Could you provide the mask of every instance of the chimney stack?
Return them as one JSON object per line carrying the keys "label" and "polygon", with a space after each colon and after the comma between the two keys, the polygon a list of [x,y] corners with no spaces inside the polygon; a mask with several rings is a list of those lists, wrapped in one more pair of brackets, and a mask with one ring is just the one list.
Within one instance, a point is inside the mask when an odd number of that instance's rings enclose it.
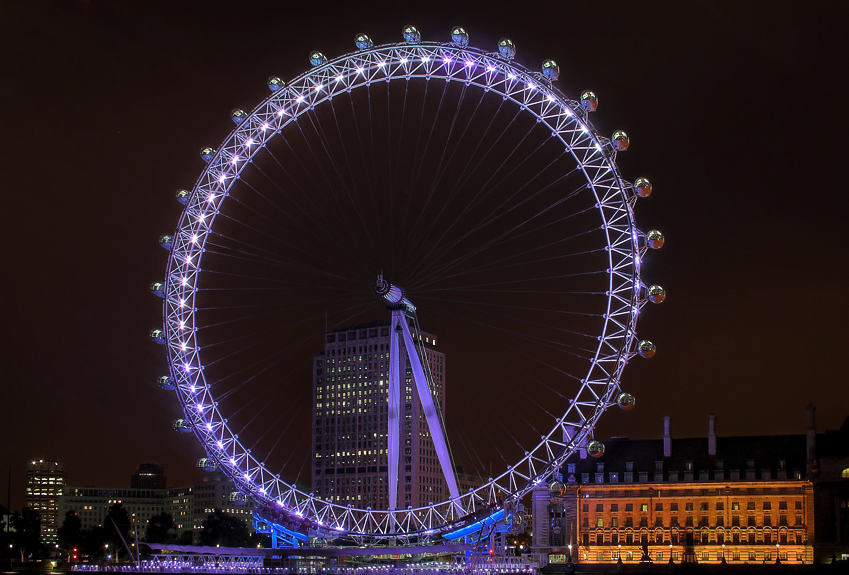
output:
{"label": "chimney stack", "polygon": [[716,417],[713,413],[709,417],[709,426],[708,445],[709,457],[716,457],[716,434],[715,427]]}
{"label": "chimney stack", "polygon": [[667,416],[664,419],[664,436],[663,441],[664,457],[671,457],[671,433],[670,431],[671,417]]}
{"label": "chimney stack", "polygon": [[807,413],[807,432],[806,453],[808,462],[811,462],[816,459],[816,438],[815,415],[815,407],[811,404],[809,404],[806,409]]}

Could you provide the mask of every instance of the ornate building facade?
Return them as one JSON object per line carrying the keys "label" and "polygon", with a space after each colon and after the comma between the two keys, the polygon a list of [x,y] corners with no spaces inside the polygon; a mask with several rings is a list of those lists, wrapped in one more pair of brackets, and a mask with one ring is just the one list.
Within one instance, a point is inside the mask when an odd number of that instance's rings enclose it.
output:
{"label": "ornate building facade", "polygon": [[[808,432],[804,435],[753,437],[716,437],[714,416],[710,416],[708,438],[672,439],[670,418],[664,418],[664,439],[635,441],[616,437],[605,443],[605,452],[596,459],[582,450],[562,468],[562,480],[541,486],[533,493],[533,553],[540,564],[568,562],[597,563],[661,562],[688,563],[771,563],[808,564],[842,558],[845,541],[846,492],[849,488],[849,458],[836,456],[834,452],[846,453],[849,428],[816,436],[812,407],[808,411]],[[815,456],[817,441],[828,447],[828,462]],[[829,467],[827,482],[822,478],[820,468]]]}

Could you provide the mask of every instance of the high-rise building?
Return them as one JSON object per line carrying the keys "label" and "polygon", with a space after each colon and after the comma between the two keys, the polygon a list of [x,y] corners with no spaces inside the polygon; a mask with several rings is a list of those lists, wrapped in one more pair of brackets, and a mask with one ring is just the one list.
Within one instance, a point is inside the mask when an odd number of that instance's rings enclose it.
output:
{"label": "high-rise building", "polygon": [[135,474],[131,477],[131,488],[136,489],[153,489],[164,490],[166,487],[166,480],[163,468],[152,462],[146,462],[140,464],[138,469]]}
{"label": "high-rise building", "polygon": [[[377,321],[336,330],[326,334],[324,350],[313,358],[313,423],[312,444],[314,457],[312,479],[315,496],[343,505],[380,510],[389,508],[388,462],[388,396],[390,325],[390,321]],[[400,468],[398,476],[398,508],[416,507],[447,499],[448,491],[416,387],[413,383],[409,358],[402,339],[400,344],[399,371],[404,383],[401,392],[401,413]],[[436,336],[422,332],[418,336],[427,356],[423,366],[432,373],[434,402],[444,418],[445,407],[446,355],[438,351]]]}
{"label": "high-rise building", "polygon": [[57,529],[60,525],[59,506],[59,499],[66,481],[66,475],[60,463],[52,461],[38,460],[32,460],[28,466],[26,490],[26,505],[39,513],[41,524],[41,543],[51,547],[58,542]]}

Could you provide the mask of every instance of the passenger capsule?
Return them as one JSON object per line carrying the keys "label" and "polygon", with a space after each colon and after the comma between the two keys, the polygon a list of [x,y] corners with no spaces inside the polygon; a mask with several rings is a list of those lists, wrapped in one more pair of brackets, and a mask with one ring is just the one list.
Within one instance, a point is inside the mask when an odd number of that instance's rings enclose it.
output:
{"label": "passenger capsule", "polygon": [[160,246],[167,250],[171,250],[173,243],[173,236],[168,234],[164,234],[159,237],[159,242]]}
{"label": "passenger capsule", "polygon": [[598,441],[594,440],[589,442],[587,446],[587,451],[589,455],[595,458],[599,458],[604,455],[605,449],[604,444]]}
{"label": "passenger capsule", "polygon": [[631,411],[635,406],[635,400],[634,396],[628,393],[623,392],[619,394],[617,400],[617,404],[619,408],[625,411]]}
{"label": "passenger capsule", "polygon": [[230,503],[237,506],[241,506],[245,505],[247,500],[245,495],[238,491],[234,491],[230,493],[229,498]]}
{"label": "passenger capsule", "polygon": [[647,340],[640,340],[637,345],[637,351],[640,356],[644,358],[650,358],[654,356],[656,352],[656,346],[651,341]]}
{"label": "passenger capsule", "polygon": [[653,303],[658,304],[662,302],[666,299],[666,292],[661,286],[657,285],[653,285],[648,288],[648,297],[649,301]]}
{"label": "passenger capsule", "polygon": [[212,158],[215,154],[215,149],[210,147],[203,147],[200,152],[200,156],[202,160],[208,163]]}
{"label": "passenger capsule", "polygon": [[554,60],[548,59],[543,62],[542,67],[542,74],[551,81],[556,81],[559,77],[560,73],[560,69],[558,64]]}
{"label": "passenger capsule", "polygon": [[180,433],[188,433],[192,431],[192,424],[188,421],[182,418],[174,420],[173,425],[174,430]]}
{"label": "passenger capsule", "polygon": [[158,378],[157,383],[160,388],[164,390],[169,391],[174,390],[176,387],[172,381],[170,375],[163,375]]}
{"label": "passenger capsule", "polygon": [[149,334],[150,339],[155,343],[162,345],[166,344],[165,331],[157,328],[150,331]]}
{"label": "passenger capsule", "polygon": [[407,44],[419,44],[421,41],[421,36],[418,30],[413,26],[408,25],[404,27],[402,32],[404,39]]}
{"label": "passenger capsule", "polygon": [[647,178],[641,177],[634,182],[634,187],[636,195],[642,198],[645,198],[650,196],[653,190],[651,182]]}
{"label": "passenger capsule", "polygon": [[236,108],[231,111],[230,115],[233,122],[238,125],[245,121],[249,115],[243,110],[238,108]]}
{"label": "passenger capsule", "polygon": [[163,298],[165,297],[165,286],[164,282],[157,281],[150,284],[150,289],[151,293],[152,293],[158,297]]}
{"label": "passenger capsule", "polygon": [[659,230],[653,229],[646,234],[646,243],[649,248],[653,249],[657,249],[662,248],[665,242],[665,239],[662,233]]}
{"label": "passenger capsule", "polygon": [[555,497],[561,497],[565,494],[566,490],[565,486],[562,482],[554,480],[550,485],[548,489],[550,496]]}
{"label": "passenger capsule", "polygon": [[629,136],[622,130],[618,130],[613,133],[611,144],[617,152],[624,152],[629,148],[630,142]]}
{"label": "passenger capsule", "polygon": [[215,472],[217,468],[215,461],[211,458],[207,457],[202,457],[197,460],[196,467],[200,470],[208,473]]}
{"label": "passenger capsule", "polygon": [[460,47],[465,47],[469,45],[469,35],[462,27],[456,26],[451,29],[451,35],[452,43]]}
{"label": "passenger capsule", "polygon": [[175,195],[178,202],[183,205],[187,204],[189,199],[190,193],[187,189],[178,189]]}
{"label": "passenger capsule", "polygon": [[321,52],[317,51],[310,52],[309,58],[310,64],[314,67],[316,67],[326,63],[328,59]]}
{"label": "passenger capsule", "polygon": [[285,82],[280,78],[276,76],[270,76],[267,81],[267,85],[271,92],[276,92],[285,87]]}
{"label": "passenger capsule", "polygon": [[516,48],[514,44],[511,39],[505,38],[501,38],[498,42],[498,50],[501,56],[507,59],[514,59],[516,52]]}
{"label": "passenger capsule", "polygon": [[598,99],[594,92],[586,90],[582,92],[580,99],[582,107],[588,112],[593,112],[597,110],[598,106]]}
{"label": "passenger capsule", "polygon": [[355,43],[356,47],[360,50],[367,50],[373,47],[374,45],[373,41],[366,34],[360,33],[355,36]]}

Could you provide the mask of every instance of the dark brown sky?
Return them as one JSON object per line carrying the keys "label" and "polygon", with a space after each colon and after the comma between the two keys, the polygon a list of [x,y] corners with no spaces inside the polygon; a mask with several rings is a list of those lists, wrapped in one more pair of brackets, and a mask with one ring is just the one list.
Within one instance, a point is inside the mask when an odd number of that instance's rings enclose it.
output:
{"label": "dark brown sky", "polygon": [[165,466],[170,485],[191,481],[199,446],[169,429],[178,407],[153,382],[163,368],[162,349],[149,344],[147,331],[161,321],[146,286],[162,276],[166,259],[155,238],[175,227],[179,212],[172,192],[191,185],[201,169],[197,149],[220,141],[230,128],[228,114],[232,107],[251,108],[266,95],[264,80],[273,73],[287,79],[304,70],[311,49],[333,56],[352,50],[353,33],[365,31],[378,43],[399,41],[401,25],[415,23],[426,40],[447,39],[451,25],[464,25],[476,46],[493,47],[500,36],[510,36],[519,48],[518,61],[535,68],[547,56],[561,62],[560,89],[574,98],[588,86],[599,94],[602,106],[592,120],[605,134],[622,127],[632,136],[632,147],[619,161],[627,180],[646,174],[655,184],[655,195],[638,207],[638,223],[663,230],[669,243],[647,261],[643,274],[668,288],[668,301],[643,313],[639,331],[659,346],[656,358],[630,366],[622,385],[637,396],[638,410],[607,414],[598,430],[600,436],[654,437],[661,432],[661,417],[671,415],[675,436],[704,435],[709,412],[718,415],[719,433],[728,435],[802,433],[805,404],[816,404],[819,429],[838,427],[849,413],[844,366],[847,318],[845,135],[848,125],[842,81],[847,66],[842,27],[849,14],[840,2],[658,2],[653,4],[554,2],[398,6],[397,2],[296,3],[272,2],[113,2],[91,1],[0,3],[0,81],[5,302],[0,492],[5,493],[7,466],[12,466],[13,509],[22,506],[25,462],[33,457],[64,461],[71,484],[126,486],[138,462],[154,459]]}

